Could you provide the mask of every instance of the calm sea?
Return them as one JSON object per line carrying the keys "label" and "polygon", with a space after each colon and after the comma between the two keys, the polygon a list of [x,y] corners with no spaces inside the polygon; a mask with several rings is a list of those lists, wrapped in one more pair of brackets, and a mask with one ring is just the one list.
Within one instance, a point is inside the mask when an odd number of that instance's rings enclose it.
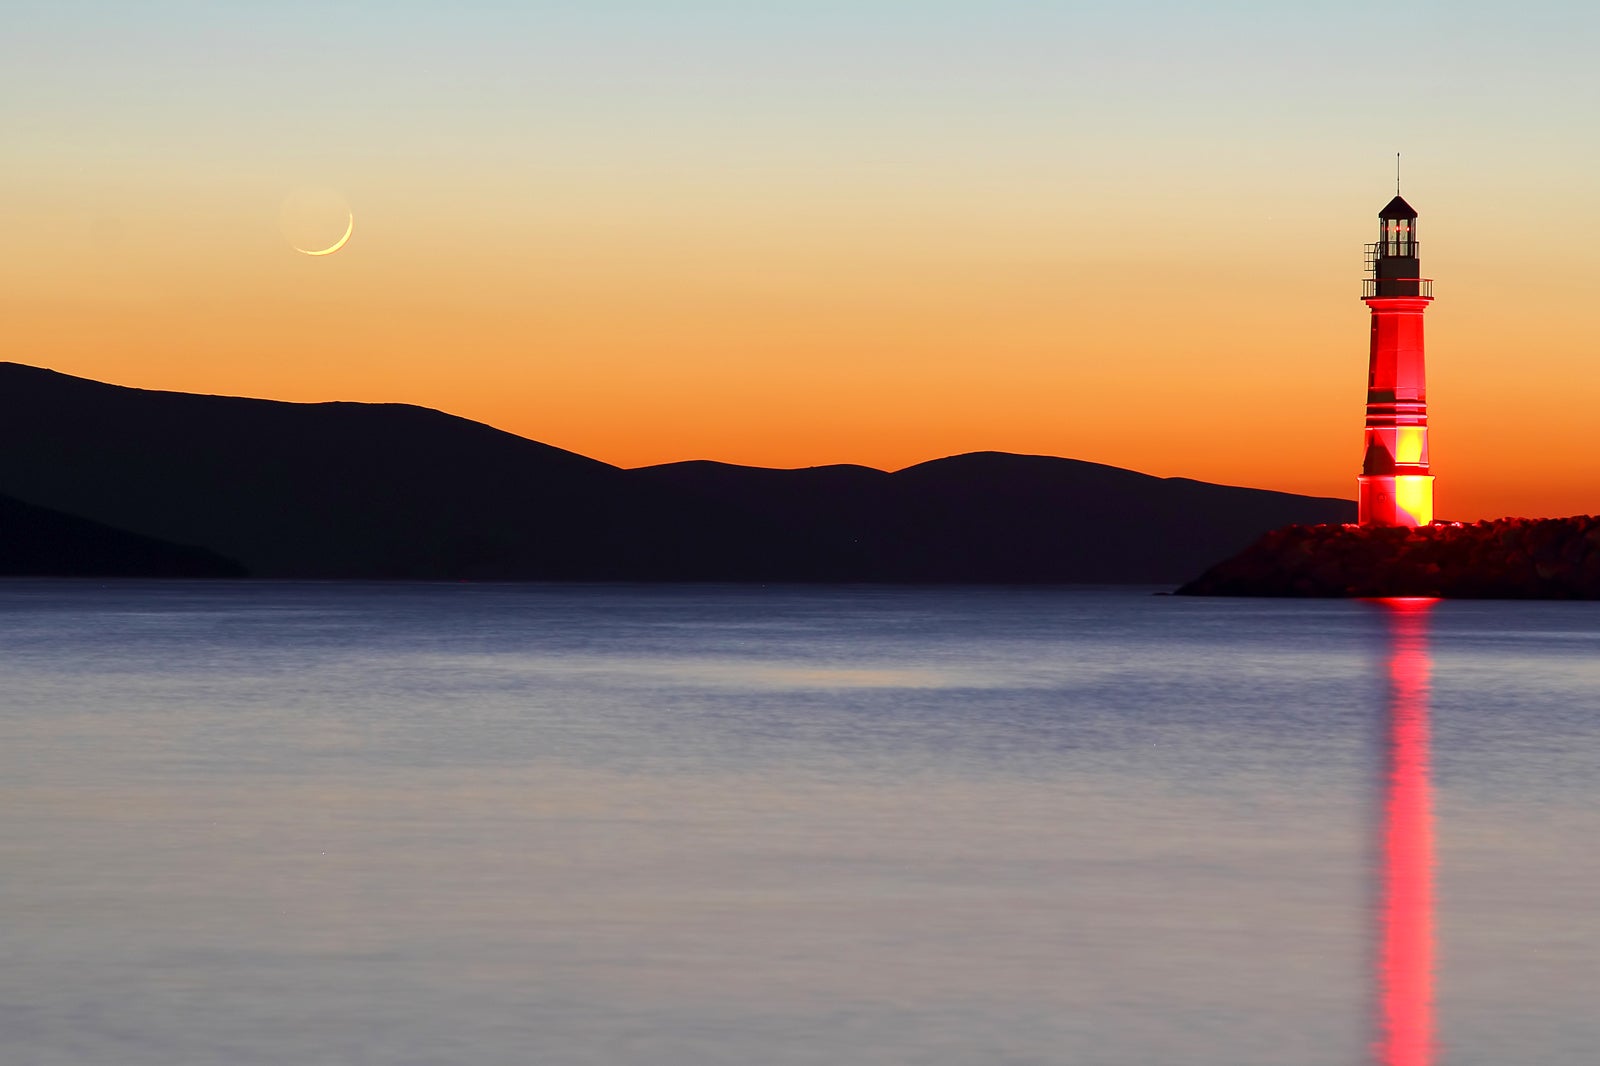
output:
{"label": "calm sea", "polygon": [[373,1065],[692,1066],[1065,1064],[1239,1066],[1591,1063],[1600,1043],[1600,604],[1278,602],[1163,598],[1146,589],[912,589],[11,581],[0,584],[0,1056],[6,1066]]}

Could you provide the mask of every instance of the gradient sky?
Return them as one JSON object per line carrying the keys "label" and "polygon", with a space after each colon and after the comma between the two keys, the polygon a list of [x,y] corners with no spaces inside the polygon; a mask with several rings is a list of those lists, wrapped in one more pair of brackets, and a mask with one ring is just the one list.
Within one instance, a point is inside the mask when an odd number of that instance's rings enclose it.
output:
{"label": "gradient sky", "polygon": [[[1428,315],[1433,454],[1441,518],[1600,512],[1600,136],[1600,9],[1585,3],[1355,3],[729,2],[150,3],[8,0],[0,34],[0,211],[11,252],[0,264],[4,358],[133,386],[304,400],[404,401],[440,408],[627,467],[696,457],[783,467],[851,461],[887,468],[982,448],[1060,455],[1206,480],[1352,497],[1360,458],[1368,322],[1358,283],[1398,150],[1436,300]],[[334,256],[299,256],[281,234],[280,205],[303,189],[331,190],[352,205],[355,237]]]}

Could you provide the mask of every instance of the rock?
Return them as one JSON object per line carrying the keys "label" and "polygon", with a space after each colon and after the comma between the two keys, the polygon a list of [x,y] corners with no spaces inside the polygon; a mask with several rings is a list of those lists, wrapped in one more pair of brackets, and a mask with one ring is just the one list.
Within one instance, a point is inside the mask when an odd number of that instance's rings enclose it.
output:
{"label": "rock", "polygon": [[1424,596],[1458,598],[1553,599],[1600,599],[1600,518],[1591,515],[1556,519],[1505,518],[1468,524],[1443,522],[1416,529],[1346,525],[1296,525],[1273,530],[1238,555],[1216,565],[1175,591],[1181,595],[1340,597]]}

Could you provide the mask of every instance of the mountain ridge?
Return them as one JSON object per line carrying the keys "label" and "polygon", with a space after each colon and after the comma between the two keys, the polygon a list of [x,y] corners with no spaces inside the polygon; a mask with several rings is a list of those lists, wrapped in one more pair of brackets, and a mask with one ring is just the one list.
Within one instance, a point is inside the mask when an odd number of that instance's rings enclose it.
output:
{"label": "mountain ridge", "polygon": [[1278,525],[1354,520],[1354,503],[1153,475],[1082,460],[981,451],[929,460],[892,472],[849,463],[781,470],[697,460],[626,469],[424,406],[336,401],[312,404],[143,389],[108,384],[19,363],[0,363],[0,494],[138,534],[208,549],[264,577],[671,581],[1178,582]]}

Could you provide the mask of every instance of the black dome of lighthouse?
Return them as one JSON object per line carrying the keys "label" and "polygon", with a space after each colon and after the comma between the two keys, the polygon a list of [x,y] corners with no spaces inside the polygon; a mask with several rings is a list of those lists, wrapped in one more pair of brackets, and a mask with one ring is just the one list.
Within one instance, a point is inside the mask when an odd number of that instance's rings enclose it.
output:
{"label": "black dome of lighthouse", "polygon": [[1401,196],[1397,195],[1380,211],[1378,218],[1384,220],[1414,219],[1419,214]]}

